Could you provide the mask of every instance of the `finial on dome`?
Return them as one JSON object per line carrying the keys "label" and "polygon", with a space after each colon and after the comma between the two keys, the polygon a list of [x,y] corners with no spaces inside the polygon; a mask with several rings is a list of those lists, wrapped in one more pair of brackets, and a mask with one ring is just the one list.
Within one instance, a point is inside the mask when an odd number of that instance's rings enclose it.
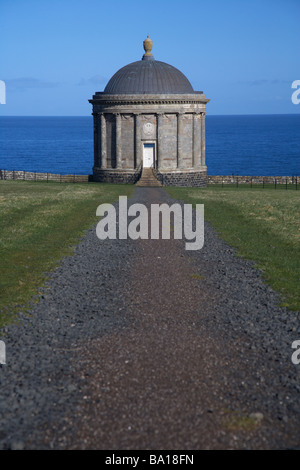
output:
{"label": "finial on dome", "polygon": [[153,54],[151,52],[153,46],[153,42],[152,41],[149,37],[149,35],[147,35],[147,38],[143,41],[143,45],[145,52],[144,56],[143,54],[143,59],[149,57],[153,57]]}

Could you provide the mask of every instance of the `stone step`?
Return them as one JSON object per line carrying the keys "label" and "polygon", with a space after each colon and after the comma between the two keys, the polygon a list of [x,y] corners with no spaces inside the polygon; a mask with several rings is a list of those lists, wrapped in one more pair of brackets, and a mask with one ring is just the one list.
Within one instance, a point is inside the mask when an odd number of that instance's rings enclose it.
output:
{"label": "stone step", "polygon": [[154,186],[158,187],[162,186],[160,182],[156,181],[143,181],[139,180],[136,184],[136,186]]}
{"label": "stone step", "polygon": [[153,170],[150,168],[145,168],[142,170],[142,174],[140,178],[136,184],[136,186],[149,186],[158,187],[163,185],[157,180],[157,179],[154,174]]}

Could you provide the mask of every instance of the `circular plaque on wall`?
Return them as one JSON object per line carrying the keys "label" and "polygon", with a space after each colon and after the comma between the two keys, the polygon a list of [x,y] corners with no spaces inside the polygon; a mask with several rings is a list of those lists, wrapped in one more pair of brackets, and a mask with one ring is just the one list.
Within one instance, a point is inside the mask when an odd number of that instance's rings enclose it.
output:
{"label": "circular plaque on wall", "polygon": [[154,125],[150,122],[148,122],[144,124],[143,129],[144,133],[147,135],[152,135],[154,130]]}

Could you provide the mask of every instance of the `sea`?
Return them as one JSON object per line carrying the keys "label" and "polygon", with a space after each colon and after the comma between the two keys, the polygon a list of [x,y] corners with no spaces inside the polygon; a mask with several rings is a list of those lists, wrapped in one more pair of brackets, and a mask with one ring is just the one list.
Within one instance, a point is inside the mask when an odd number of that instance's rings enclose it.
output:
{"label": "sea", "polygon": [[[206,115],[206,154],[207,174],[212,175],[286,176],[300,176],[300,114],[286,114],[282,115]],[[64,174],[91,174],[93,165],[93,116],[69,117],[11,117],[0,116],[0,170],[18,170]]]}

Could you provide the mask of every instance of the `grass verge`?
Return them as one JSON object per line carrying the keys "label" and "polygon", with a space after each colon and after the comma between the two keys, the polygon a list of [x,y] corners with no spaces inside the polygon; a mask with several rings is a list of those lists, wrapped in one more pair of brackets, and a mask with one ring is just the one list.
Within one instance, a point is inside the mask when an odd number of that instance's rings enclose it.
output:
{"label": "grass verge", "polygon": [[97,222],[96,209],[99,204],[106,203],[111,203],[117,200],[120,194],[130,196],[134,189],[134,185],[119,185],[94,183],[84,184],[11,181],[0,181],[0,327],[14,320],[14,315],[20,307],[26,305],[34,295],[38,294],[39,287],[43,284],[46,278],[45,273],[55,268],[63,256],[70,255],[79,239],[92,224]]}
{"label": "grass verge", "polygon": [[281,295],[281,305],[295,311],[300,311],[300,222],[299,212],[300,191],[268,191],[264,189],[234,188],[210,187],[205,189],[195,188],[171,188],[166,188],[171,197],[192,204],[204,204],[205,219],[211,224],[226,242],[237,249],[239,255],[254,261],[263,272],[263,276],[266,282]]}

